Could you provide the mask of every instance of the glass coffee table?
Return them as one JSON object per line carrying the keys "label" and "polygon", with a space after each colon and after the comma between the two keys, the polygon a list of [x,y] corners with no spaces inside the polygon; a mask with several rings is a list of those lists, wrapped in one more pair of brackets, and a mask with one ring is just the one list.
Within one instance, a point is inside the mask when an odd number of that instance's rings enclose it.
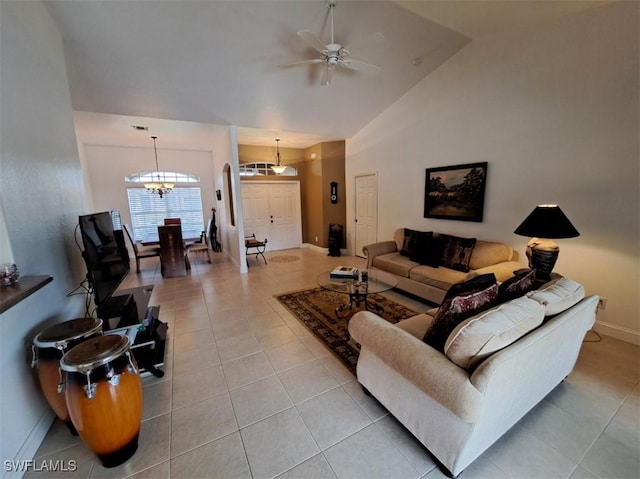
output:
{"label": "glass coffee table", "polygon": [[318,276],[317,280],[317,284],[324,289],[333,292],[348,295],[348,301],[337,307],[335,311],[337,316],[343,318],[349,314],[354,306],[359,307],[364,304],[365,309],[380,314],[383,309],[368,301],[368,296],[371,294],[381,293],[392,289],[397,286],[397,279],[392,275],[383,271],[373,270],[362,270],[366,272],[368,277],[366,282],[361,280],[361,274],[357,279],[352,277],[342,278],[331,277],[330,271],[325,272]]}

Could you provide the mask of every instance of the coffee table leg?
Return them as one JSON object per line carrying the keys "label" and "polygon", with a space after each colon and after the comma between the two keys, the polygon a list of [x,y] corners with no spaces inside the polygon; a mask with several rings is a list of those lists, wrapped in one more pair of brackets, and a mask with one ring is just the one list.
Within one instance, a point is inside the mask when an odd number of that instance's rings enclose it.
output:
{"label": "coffee table leg", "polygon": [[349,301],[347,304],[346,302],[341,304],[335,309],[335,313],[338,318],[344,318],[349,315],[352,309],[353,304],[353,300],[352,295],[350,295]]}

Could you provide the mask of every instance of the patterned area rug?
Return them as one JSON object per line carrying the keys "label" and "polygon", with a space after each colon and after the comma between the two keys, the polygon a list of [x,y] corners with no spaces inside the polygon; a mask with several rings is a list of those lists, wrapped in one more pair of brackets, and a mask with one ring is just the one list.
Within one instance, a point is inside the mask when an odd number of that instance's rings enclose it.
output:
{"label": "patterned area rug", "polygon": [[[363,308],[354,307],[351,313],[344,318],[338,318],[335,312],[336,308],[348,300],[348,296],[318,288],[314,288],[275,296],[289,311],[322,341],[355,373],[355,368],[359,352],[359,345],[348,335],[348,319]],[[393,324],[418,313],[378,294],[371,294],[368,302],[383,308],[382,317]]]}
{"label": "patterned area rug", "polygon": [[296,261],[297,261],[301,258],[299,256],[291,255],[277,255],[279,256],[274,256],[269,258],[270,263],[271,262],[278,263],[288,263]]}

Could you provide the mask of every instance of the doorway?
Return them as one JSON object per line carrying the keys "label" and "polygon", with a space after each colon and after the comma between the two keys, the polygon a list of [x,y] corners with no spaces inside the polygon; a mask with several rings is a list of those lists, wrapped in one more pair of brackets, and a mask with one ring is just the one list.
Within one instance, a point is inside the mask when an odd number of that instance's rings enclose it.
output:
{"label": "doorway", "polygon": [[247,181],[241,183],[244,218],[244,227],[245,235],[255,234],[257,240],[268,239],[267,250],[280,250],[300,247],[302,242],[302,232],[300,190],[300,183],[296,181],[253,182]]}
{"label": "doorway", "polygon": [[355,175],[355,255],[361,257],[365,257],[362,247],[377,242],[377,173]]}

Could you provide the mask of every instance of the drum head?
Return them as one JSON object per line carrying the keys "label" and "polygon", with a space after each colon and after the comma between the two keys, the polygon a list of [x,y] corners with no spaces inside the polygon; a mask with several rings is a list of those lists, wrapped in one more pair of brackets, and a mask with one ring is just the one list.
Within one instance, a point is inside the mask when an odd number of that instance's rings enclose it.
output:
{"label": "drum head", "polygon": [[112,335],[104,335],[95,337],[85,341],[72,348],[64,355],[60,361],[60,365],[63,370],[71,372],[80,372],[85,373],[99,366],[106,364],[119,357],[129,350],[129,341],[126,336]]}
{"label": "drum head", "polygon": [[34,340],[35,345],[41,347],[58,347],[59,344],[81,338],[99,332],[102,327],[102,320],[96,318],[87,317],[74,319],[56,324],[44,330],[38,334]]}

